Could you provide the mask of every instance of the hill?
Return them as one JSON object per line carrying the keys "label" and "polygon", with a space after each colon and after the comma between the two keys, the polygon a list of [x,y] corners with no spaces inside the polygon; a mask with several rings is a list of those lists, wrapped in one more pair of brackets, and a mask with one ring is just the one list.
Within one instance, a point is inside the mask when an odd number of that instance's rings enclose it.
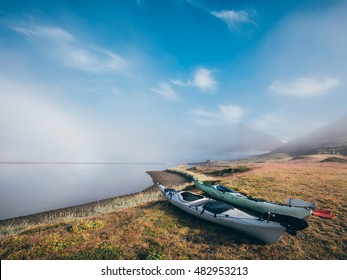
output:
{"label": "hill", "polygon": [[347,155],[347,114],[345,116],[330,124],[324,127],[314,131],[301,137],[297,138],[282,145],[271,152],[271,154],[286,153],[293,156],[312,154],[321,153],[327,153],[336,154]]}
{"label": "hill", "polygon": [[244,125],[237,126],[232,132],[232,139],[230,139],[230,147],[229,151],[262,151],[271,150],[283,144],[283,142],[277,138],[269,134],[260,131],[255,129],[250,128]]}
{"label": "hill", "polygon": [[270,151],[278,147],[284,143],[277,138],[271,135],[249,127],[242,124],[233,129],[229,129],[221,130],[214,132],[213,135],[210,135],[202,139],[200,145],[205,149],[210,150],[211,154],[213,153],[218,154],[222,154],[236,152],[268,151]]}

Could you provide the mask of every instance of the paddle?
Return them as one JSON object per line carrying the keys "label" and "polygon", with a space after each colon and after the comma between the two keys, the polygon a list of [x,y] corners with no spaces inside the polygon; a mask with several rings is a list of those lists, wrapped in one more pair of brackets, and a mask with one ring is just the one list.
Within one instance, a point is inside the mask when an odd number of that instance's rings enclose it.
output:
{"label": "paddle", "polygon": [[336,218],[336,215],[333,215],[331,211],[329,210],[321,209],[317,209],[317,210],[312,212],[312,215],[318,216],[320,217],[332,219],[332,218]]}

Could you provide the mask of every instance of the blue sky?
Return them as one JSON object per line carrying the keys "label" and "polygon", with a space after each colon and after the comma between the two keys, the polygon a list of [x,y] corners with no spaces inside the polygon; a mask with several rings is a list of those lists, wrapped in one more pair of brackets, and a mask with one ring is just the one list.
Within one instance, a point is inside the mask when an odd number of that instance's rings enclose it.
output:
{"label": "blue sky", "polygon": [[199,139],[210,137],[213,146],[213,134],[228,131],[241,124],[269,133],[283,140],[289,140],[329,123],[347,113],[346,75],[347,71],[346,1],[222,1],[185,0],[61,1],[1,1],[0,10],[0,152],[1,160],[132,161],[159,161],[188,159],[202,152],[197,149]]}

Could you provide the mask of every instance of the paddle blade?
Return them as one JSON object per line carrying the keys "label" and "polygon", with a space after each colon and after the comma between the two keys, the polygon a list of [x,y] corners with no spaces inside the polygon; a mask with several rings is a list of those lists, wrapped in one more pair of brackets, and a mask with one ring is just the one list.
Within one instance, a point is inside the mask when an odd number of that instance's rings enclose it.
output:
{"label": "paddle blade", "polygon": [[335,214],[334,216],[330,210],[321,209],[317,209],[317,210],[312,212],[312,215],[318,216],[320,217],[332,219],[337,217],[336,216]]}

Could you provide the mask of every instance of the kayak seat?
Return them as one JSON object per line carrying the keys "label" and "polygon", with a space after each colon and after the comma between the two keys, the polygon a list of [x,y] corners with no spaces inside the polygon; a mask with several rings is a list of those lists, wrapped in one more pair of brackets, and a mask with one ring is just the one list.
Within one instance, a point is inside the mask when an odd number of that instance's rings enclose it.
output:
{"label": "kayak seat", "polygon": [[181,195],[185,201],[194,201],[204,198],[204,196],[199,195],[189,192],[181,192]]}

